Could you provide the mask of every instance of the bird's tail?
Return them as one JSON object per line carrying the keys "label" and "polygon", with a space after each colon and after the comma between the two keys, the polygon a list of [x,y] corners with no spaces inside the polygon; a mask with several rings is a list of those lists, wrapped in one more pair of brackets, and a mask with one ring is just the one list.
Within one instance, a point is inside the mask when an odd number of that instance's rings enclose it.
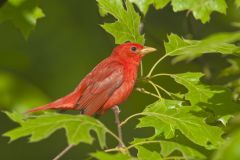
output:
{"label": "bird's tail", "polygon": [[30,113],[39,111],[43,110],[52,109],[58,109],[67,110],[71,110],[76,108],[76,104],[80,96],[79,93],[74,91],[74,92],[71,93],[64,97],[60,98],[57,100],[43,106],[37,107],[29,110],[25,113]]}

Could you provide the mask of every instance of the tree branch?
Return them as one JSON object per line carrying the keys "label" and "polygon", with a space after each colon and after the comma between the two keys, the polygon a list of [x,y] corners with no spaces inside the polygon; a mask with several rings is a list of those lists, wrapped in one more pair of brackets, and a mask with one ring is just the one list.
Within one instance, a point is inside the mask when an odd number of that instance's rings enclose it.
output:
{"label": "tree branch", "polygon": [[125,147],[124,143],[123,142],[122,131],[120,123],[119,114],[120,114],[120,110],[118,106],[114,106],[112,109],[114,113],[115,117],[115,122],[117,125],[118,132],[118,136],[121,141],[121,143],[119,143],[119,147],[121,148]]}

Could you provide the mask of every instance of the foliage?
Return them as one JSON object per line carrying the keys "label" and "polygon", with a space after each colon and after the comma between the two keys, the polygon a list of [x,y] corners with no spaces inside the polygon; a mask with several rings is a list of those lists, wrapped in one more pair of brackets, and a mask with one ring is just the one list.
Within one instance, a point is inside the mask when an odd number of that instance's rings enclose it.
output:
{"label": "foliage", "polygon": [[190,40],[182,39],[178,36],[174,34],[169,35],[168,38],[168,42],[165,42],[164,44],[166,52],[167,55],[172,56],[178,56],[172,61],[174,62],[178,62],[184,60],[192,60],[206,53],[211,53],[232,54],[238,54],[239,56],[240,52],[239,47],[231,43],[235,42],[240,39],[240,32],[235,32],[231,33],[221,33],[212,35],[200,41],[196,40]]}
{"label": "foliage", "polygon": [[162,156],[158,153],[155,151],[151,151],[141,146],[138,146],[137,148],[138,152],[137,157],[138,155],[138,159],[142,160],[146,160],[155,159],[162,160]]}
{"label": "foliage", "polygon": [[235,0],[236,6],[239,7],[240,7],[240,0]]}
{"label": "foliage", "polygon": [[[115,159],[117,160],[138,159],[142,160],[159,159],[211,159],[211,155],[214,155],[212,159],[215,160],[225,159],[234,160],[240,158],[239,152],[233,152],[239,150],[239,131],[235,131],[231,135],[226,128],[231,126],[229,122],[239,111],[240,83],[239,78],[239,64],[240,47],[236,44],[240,39],[240,32],[236,30],[231,32],[218,33],[212,34],[205,38],[196,40],[184,38],[173,33],[169,34],[163,45],[166,53],[154,63],[147,74],[139,79],[148,85],[152,86],[154,90],[148,91],[144,87],[139,89],[138,91],[157,98],[155,102],[147,106],[142,112],[134,114],[126,118],[121,124],[122,128],[131,120],[138,117],[139,122],[134,129],[140,130],[144,128],[154,128],[154,133],[145,137],[137,138],[132,134],[133,142],[124,143],[128,145],[122,148],[111,146],[112,148],[104,150],[107,145],[106,138],[107,133],[111,135],[117,141],[121,143],[120,139],[102,123],[94,118],[82,115],[71,115],[56,113],[44,113],[40,115],[33,116],[25,115],[15,112],[6,112],[8,117],[20,125],[15,129],[9,131],[4,134],[12,141],[26,136],[30,136],[30,142],[37,142],[49,137],[51,134],[60,129],[65,129],[68,142],[71,145],[76,145],[81,142],[92,144],[94,136],[89,133],[93,130],[96,134],[101,148],[102,149],[90,154],[91,157],[101,160]],[[174,12],[183,11],[187,10],[193,13],[194,17],[204,23],[208,22],[213,11],[226,14],[227,2],[223,0],[141,0],[126,0],[124,4],[122,0],[97,0],[99,11],[101,16],[112,15],[116,22],[102,24],[102,28],[113,36],[116,44],[131,41],[145,44],[145,37],[140,33],[139,28],[141,28],[141,19],[146,15],[150,5],[152,5],[157,9],[163,9],[167,4],[171,3]],[[223,84],[206,84],[206,72],[191,72],[187,71],[180,73],[163,73],[159,72],[155,73],[160,62],[167,58],[171,59],[174,64],[177,62],[188,62],[200,59],[207,55],[216,55],[216,53],[229,64],[221,72],[216,75],[217,79],[232,77]],[[0,9],[0,21],[10,20],[27,36],[32,29],[36,24],[36,20],[44,15],[41,9],[36,6],[36,1],[28,0],[8,0]],[[185,91],[177,88],[176,92],[170,91],[163,86],[159,85],[158,78],[166,77],[172,79],[175,86],[180,86],[184,87]],[[143,17],[135,10],[133,4],[134,2],[143,14]],[[240,7],[240,0],[235,0],[235,6]],[[133,155],[133,149],[137,150],[137,154]],[[118,152],[113,154],[107,152]]]}
{"label": "foliage", "polygon": [[[187,10],[191,11],[196,19],[199,19],[204,23],[208,22],[210,20],[210,16],[213,11],[216,11],[221,13],[226,14],[226,10],[227,6],[225,1],[223,0],[185,0],[187,1],[182,0],[130,0],[133,2],[137,4],[141,11],[145,14],[146,14],[150,4],[153,4],[156,8],[157,9],[163,8],[164,7],[171,1],[171,5],[173,6],[173,11],[177,12],[180,11]],[[236,3],[238,3],[237,0]]]}
{"label": "foliage", "polygon": [[27,38],[30,33],[36,25],[38,19],[44,17],[44,13],[43,13],[42,9],[37,6],[37,1],[35,0],[8,0],[0,9],[0,23],[4,21],[9,20],[21,31],[25,38]]}
{"label": "foliage", "polygon": [[129,160],[130,158],[129,156],[121,153],[114,154],[110,154],[103,152],[95,152],[97,153],[92,153],[91,156],[100,160],[113,160],[111,159],[120,160]]}
{"label": "foliage", "polygon": [[164,157],[168,157],[170,155],[175,151],[180,151],[185,159],[205,159],[206,157],[202,154],[195,150],[189,147],[179,144],[175,142],[166,141],[162,141],[161,144],[161,149],[162,147],[161,153]]}
{"label": "foliage", "polygon": [[[142,139],[134,139],[134,141],[132,143],[138,151],[138,158],[146,156],[146,158],[149,158],[148,154],[153,154],[151,155],[158,159],[163,158],[161,159],[174,158],[170,155],[175,152],[180,152],[182,157],[186,159],[206,159],[206,157],[202,154],[196,150],[185,145],[181,144],[177,143],[179,142],[175,142],[168,140],[167,141],[161,140],[147,140],[144,138],[140,138]],[[141,146],[145,144],[159,144],[159,148],[157,148],[158,150],[152,152],[147,149],[148,148]],[[160,153],[159,151],[160,149]],[[157,154],[159,155],[156,155]]]}
{"label": "foliage", "polygon": [[156,9],[160,9],[166,6],[170,1],[171,0],[139,0],[141,1],[137,0],[129,0],[134,3],[138,6],[142,13],[143,11],[144,15],[146,14],[150,5],[153,4]]}
{"label": "foliage", "polygon": [[188,90],[188,91],[185,95],[186,100],[189,100],[191,103],[191,105],[195,105],[201,102],[206,102],[215,94],[219,92],[214,90],[215,89],[210,89],[210,87],[206,85],[204,85],[200,83],[200,78],[204,75],[201,73],[193,73],[187,72],[185,73],[170,75],[177,83],[181,84],[187,88]]}
{"label": "foliage", "polygon": [[172,138],[176,136],[176,130],[178,130],[185,136],[190,140],[197,144],[205,147],[209,149],[216,148],[221,144],[222,140],[221,136],[223,133],[220,128],[213,126],[208,125],[204,122],[204,118],[198,117],[190,113],[190,106],[183,106],[181,101],[169,100],[165,100],[163,99],[154,103],[147,107],[141,114],[145,116],[140,119],[140,123],[136,126],[139,128],[146,127],[153,127],[155,130],[154,138],[155,137],[163,134],[166,139]]}
{"label": "foliage", "polygon": [[226,140],[225,144],[221,147],[220,148],[216,153],[213,158],[213,160],[223,160],[228,159],[235,160],[239,159],[240,155],[238,151],[240,146],[239,147],[240,139],[240,132],[239,130],[237,131],[232,135],[231,136],[228,140]]}
{"label": "foliage", "polygon": [[36,118],[31,118],[24,120],[18,117],[22,117],[16,113],[8,113],[7,111],[7,115],[14,121],[20,124],[20,127],[6,133],[3,135],[10,137],[12,141],[25,136],[31,135],[30,142],[36,142],[49,137],[52,133],[61,128],[64,128],[66,131],[66,135],[68,139],[68,143],[76,145],[81,142],[90,144],[94,141],[91,135],[90,136],[90,131],[93,130],[97,133],[98,139],[101,147],[106,147],[105,138],[105,134],[110,131],[106,128],[103,124],[97,120],[88,116],[80,115],[77,116],[52,113],[48,113],[41,115]]}
{"label": "foliage", "polygon": [[126,1],[126,8],[125,10],[121,0],[107,1],[109,0],[97,0],[97,1],[99,5],[101,15],[104,16],[108,13],[114,16],[118,21],[113,23],[107,23],[102,25],[103,28],[108,32],[113,35],[115,39],[115,43],[118,44],[128,41],[137,42],[143,44],[144,42],[144,37],[139,33],[140,17],[137,12],[135,12],[132,4],[128,1]]}

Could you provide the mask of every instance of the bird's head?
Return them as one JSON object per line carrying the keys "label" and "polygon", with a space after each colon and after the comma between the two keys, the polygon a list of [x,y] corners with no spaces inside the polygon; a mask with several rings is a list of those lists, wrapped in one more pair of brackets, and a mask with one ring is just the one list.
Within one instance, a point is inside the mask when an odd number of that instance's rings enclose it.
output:
{"label": "bird's head", "polygon": [[140,44],[136,43],[129,42],[122,44],[121,44],[114,48],[112,55],[113,56],[119,58],[124,61],[130,62],[132,62],[130,61],[139,63],[144,56],[149,53],[156,51],[156,49],[151,47],[144,46]]}

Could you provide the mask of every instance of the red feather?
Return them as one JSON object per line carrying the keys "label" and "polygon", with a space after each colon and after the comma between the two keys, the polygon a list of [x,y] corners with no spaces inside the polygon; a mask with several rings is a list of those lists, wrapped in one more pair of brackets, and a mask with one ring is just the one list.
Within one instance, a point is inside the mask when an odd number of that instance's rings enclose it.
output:
{"label": "red feather", "polygon": [[[143,56],[140,52],[144,47],[140,45],[135,43],[126,43],[116,47],[113,51],[112,55],[104,60],[95,67],[80,83],[75,90],[66,96],[46,105],[35,108],[26,112],[32,112],[49,109],[56,109],[67,110],[71,109],[76,110],[82,110],[84,114],[91,115],[97,112],[103,113],[110,108],[123,102],[130,94],[134,86],[136,80],[138,67]],[[135,47],[135,49],[132,48]]]}

